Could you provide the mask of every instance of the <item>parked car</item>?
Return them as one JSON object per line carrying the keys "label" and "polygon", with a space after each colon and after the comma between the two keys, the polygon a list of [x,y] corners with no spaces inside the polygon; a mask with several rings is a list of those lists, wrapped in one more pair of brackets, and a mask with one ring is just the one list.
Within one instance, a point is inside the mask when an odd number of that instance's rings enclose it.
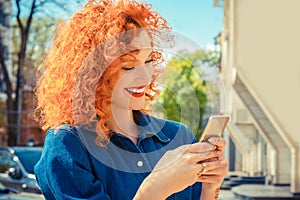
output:
{"label": "parked car", "polygon": [[38,193],[40,194],[41,192],[37,183],[36,178],[34,174],[34,166],[40,158],[42,151],[42,147],[0,147],[0,183],[6,187],[14,189],[19,192]]}
{"label": "parked car", "polygon": [[43,195],[42,194],[28,193],[16,191],[16,190],[11,188],[5,187],[6,186],[0,184],[0,200],[43,200],[45,199]]}

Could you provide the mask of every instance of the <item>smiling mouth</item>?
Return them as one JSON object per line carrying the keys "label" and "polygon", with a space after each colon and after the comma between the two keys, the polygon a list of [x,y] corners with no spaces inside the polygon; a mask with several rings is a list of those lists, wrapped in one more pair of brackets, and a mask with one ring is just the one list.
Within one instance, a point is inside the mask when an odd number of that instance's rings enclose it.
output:
{"label": "smiling mouth", "polygon": [[135,87],[125,88],[125,89],[128,93],[134,97],[138,98],[144,96],[145,92],[145,86],[141,86],[139,87]]}

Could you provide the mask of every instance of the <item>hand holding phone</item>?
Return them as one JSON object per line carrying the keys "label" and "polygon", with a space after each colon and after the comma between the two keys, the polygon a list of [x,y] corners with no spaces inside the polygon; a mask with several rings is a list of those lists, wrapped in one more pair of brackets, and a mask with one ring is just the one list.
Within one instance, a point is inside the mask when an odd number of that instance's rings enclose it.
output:
{"label": "hand holding phone", "polygon": [[200,142],[204,142],[208,140],[211,137],[215,137],[213,136],[220,137],[221,137],[227,124],[230,119],[230,117],[228,116],[219,115],[215,115],[210,117],[206,126],[203,132],[201,137]]}

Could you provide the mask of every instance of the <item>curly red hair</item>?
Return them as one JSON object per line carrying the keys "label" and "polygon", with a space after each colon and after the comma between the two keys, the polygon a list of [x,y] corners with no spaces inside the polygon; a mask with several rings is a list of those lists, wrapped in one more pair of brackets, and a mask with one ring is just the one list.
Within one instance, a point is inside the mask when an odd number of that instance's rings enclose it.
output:
{"label": "curly red hair", "polygon": [[[169,30],[166,20],[161,17],[157,12],[152,11],[150,5],[129,0],[123,0],[116,2],[105,0],[91,0],[85,4],[84,8],[73,16],[70,21],[57,30],[57,34],[53,48],[49,52],[43,63],[39,68],[38,72],[42,72],[38,79],[36,89],[37,105],[35,111],[35,116],[44,130],[66,124],[72,126],[86,124],[96,124],[96,131],[98,135],[98,140],[107,142],[110,137],[107,123],[111,116],[111,99],[112,91],[118,79],[118,72],[120,68],[120,62],[125,59],[130,60],[130,55],[126,53],[130,51],[130,42],[139,28],[146,28],[150,36],[154,39],[163,30]],[[146,106],[144,112],[159,92],[156,86],[156,78],[159,74],[159,70],[157,70],[152,81],[146,91]],[[160,51],[155,51],[152,55],[155,65],[163,60]],[[129,31],[133,30],[133,34]]]}

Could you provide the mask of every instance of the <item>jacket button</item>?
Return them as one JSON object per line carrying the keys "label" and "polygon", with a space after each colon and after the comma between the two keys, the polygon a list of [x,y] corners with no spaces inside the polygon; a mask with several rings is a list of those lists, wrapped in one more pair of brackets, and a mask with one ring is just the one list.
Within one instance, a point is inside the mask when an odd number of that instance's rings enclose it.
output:
{"label": "jacket button", "polygon": [[137,166],[141,167],[142,165],[143,167],[143,162],[142,161],[138,161],[137,164]]}

